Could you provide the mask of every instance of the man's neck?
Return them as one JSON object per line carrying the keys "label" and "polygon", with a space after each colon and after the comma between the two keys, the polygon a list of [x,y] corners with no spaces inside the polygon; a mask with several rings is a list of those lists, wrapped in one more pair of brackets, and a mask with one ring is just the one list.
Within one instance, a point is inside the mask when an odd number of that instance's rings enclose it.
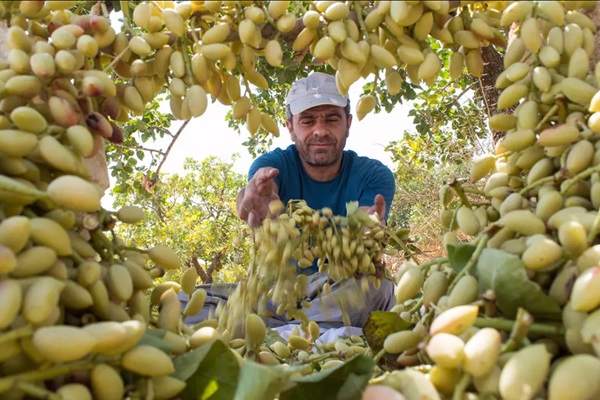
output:
{"label": "man's neck", "polygon": [[303,166],[308,175],[315,181],[324,182],[331,180],[336,177],[339,173],[341,168],[342,158],[333,165],[325,166],[313,166],[309,165],[304,161],[302,161]]}

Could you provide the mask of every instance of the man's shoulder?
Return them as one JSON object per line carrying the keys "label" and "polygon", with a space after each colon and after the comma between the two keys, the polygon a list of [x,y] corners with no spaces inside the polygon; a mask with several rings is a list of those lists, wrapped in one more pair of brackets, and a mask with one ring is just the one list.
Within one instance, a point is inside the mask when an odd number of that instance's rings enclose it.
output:
{"label": "man's shoulder", "polygon": [[289,168],[296,163],[296,157],[294,148],[290,146],[284,149],[278,148],[272,150],[257,157],[251,164],[249,172],[249,180],[257,170],[263,167],[271,167],[278,168],[282,172]]}
{"label": "man's shoulder", "polygon": [[384,163],[379,160],[365,156],[358,155],[355,151],[351,150],[346,150],[344,151],[351,162],[353,168],[378,168],[389,169]]}
{"label": "man's shoulder", "polygon": [[274,157],[279,158],[288,158],[295,157],[296,151],[295,152],[295,147],[294,145],[290,145],[286,148],[279,148],[279,147],[269,151],[261,155],[259,158],[270,158]]}

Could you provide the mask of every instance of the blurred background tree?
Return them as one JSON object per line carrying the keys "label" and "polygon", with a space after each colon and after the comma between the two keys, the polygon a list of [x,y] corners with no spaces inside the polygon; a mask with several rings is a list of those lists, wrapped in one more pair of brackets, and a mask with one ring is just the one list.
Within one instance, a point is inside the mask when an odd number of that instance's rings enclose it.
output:
{"label": "blurred background tree", "polygon": [[[153,186],[150,190],[143,189],[140,183],[145,179],[140,173],[130,176],[123,184],[139,189],[126,191],[113,190],[114,204],[116,208],[128,204],[135,204],[146,210],[147,216],[143,224],[135,225],[119,224],[119,233],[130,246],[144,246],[150,244],[159,244],[168,246],[177,252],[186,265],[195,267],[202,283],[223,282],[234,282],[244,277],[249,260],[251,241],[246,229],[246,224],[238,218],[235,204],[238,191],[245,185],[245,177],[233,170],[233,163],[223,162],[214,157],[201,160],[187,159],[184,164],[184,172],[180,174],[164,174],[161,178],[162,184]],[[177,280],[175,276],[168,276],[164,279]],[[180,270],[168,273],[181,274]]]}

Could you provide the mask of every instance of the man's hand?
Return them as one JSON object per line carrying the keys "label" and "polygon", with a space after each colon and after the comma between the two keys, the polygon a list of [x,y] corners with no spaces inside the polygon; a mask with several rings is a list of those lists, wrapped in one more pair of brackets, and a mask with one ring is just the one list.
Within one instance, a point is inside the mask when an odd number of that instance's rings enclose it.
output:
{"label": "man's hand", "polygon": [[250,227],[256,227],[260,225],[262,221],[267,215],[270,203],[275,200],[279,200],[278,189],[274,179],[279,172],[276,168],[264,167],[258,170],[249,182],[245,189],[242,189],[238,196],[237,206],[239,217],[248,223]]}
{"label": "man's hand", "polygon": [[374,201],[374,205],[369,207],[362,207],[367,210],[368,214],[372,214],[377,213],[382,225],[386,225],[385,216],[386,209],[386,205],[385,198],[380,194],[376,194]]}

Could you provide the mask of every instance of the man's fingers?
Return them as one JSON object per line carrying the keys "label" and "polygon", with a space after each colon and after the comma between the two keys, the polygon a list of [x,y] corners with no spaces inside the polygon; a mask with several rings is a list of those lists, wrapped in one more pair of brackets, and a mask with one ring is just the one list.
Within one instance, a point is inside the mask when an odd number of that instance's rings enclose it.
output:
{"label": "man's fingers", "polygon": [[266,181],[274,179],[278,174],[279,173],[278,169],[269,167],[264,167],[258,170],[255,176],[258,180],[258,183],[262,183]]}
{"label": "man's fingers", "polygon": [[242,201],[238,210],[238,214],[241,219],[245,221],[247,221],[249,214],[250,209],[248,207],[246,203]]}
{"label": "man's fingers", "polygon": [[274,179],[279,174],[279,170],[275,168],[272,168],[266,173],[269,179]]}
{"label": "man's fingers", "polygon": [[247,221],[249,226],[253,228],[256,227],[260,226],[262,221],[261,220],[256,214],[254,211],[252,211],[248,214],[248,218]]}
{"label": "man's fingers", "polygon": [[278,175],[279,171],[274,168],[265,167],[260,169],[259,169],[251,180],[248,186],[251,192],[261,193],[261,195],[265,194],[262,192],[268,192],[272,191],[272,186],[274,183],[273,179]]}
{"label": "man's fingers", "polygon": [[374,205],[379,215],[382,217],[384,216],[386,207],[385,199],[382,194],[377,194],[374,200]]}
{"label": "man's fingers", "polygon": [[369,212],[372,213],[377,213],[378,216],[383,224],[385,224],[385,216],[386,206],[385,199],[382,194],[377,194],[374,199],[374,204],[373,206],[369,208]]}
{"label": "man's fingers", "polygon": [[268,167],[263,167],[258,170],[248,184],[243,193],[243,197],[239,203],[238,214],[241,219],[247,222],[251,227],[255,227],[261,224],[262,220],[266,214],[266,210],[265,206],[274,195],[273,191],[277,187],[273,179],[278,175],[279,169]]}

